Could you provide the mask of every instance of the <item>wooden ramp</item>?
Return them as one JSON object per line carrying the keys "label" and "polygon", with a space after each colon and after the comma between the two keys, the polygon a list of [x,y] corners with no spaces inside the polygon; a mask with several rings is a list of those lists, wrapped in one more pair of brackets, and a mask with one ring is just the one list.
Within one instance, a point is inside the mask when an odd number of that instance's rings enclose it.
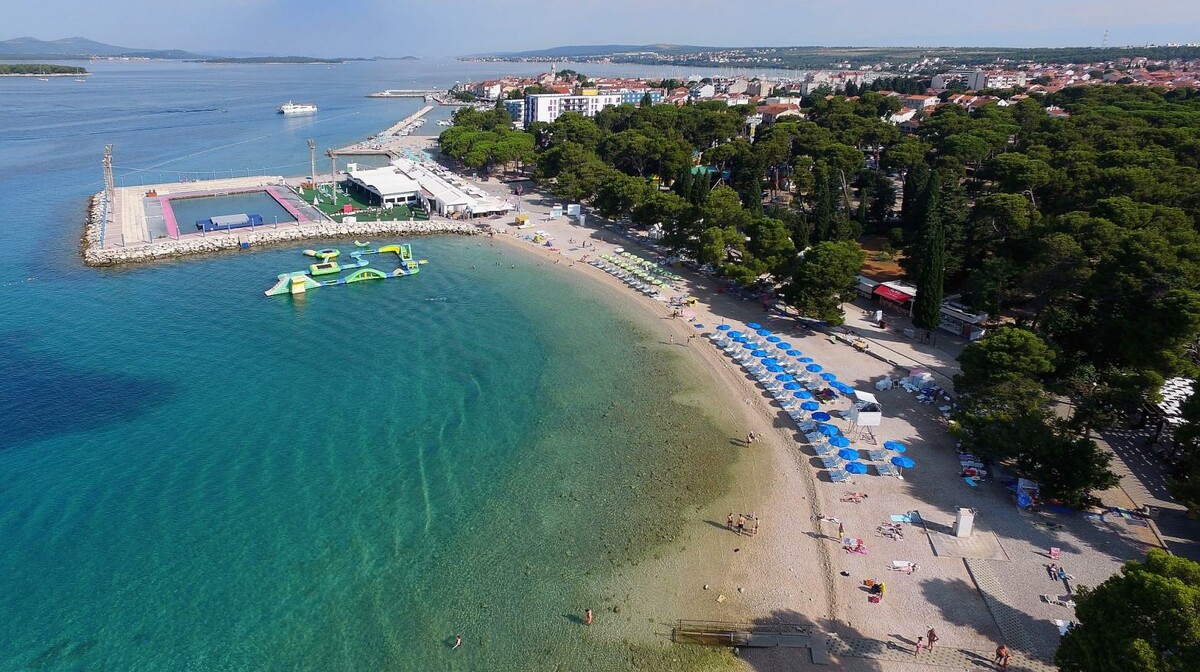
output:
{"label": "wooden ramp", "polygon": [[810,650],[814,664],[830,664],[826,637],[812,626],[786,623],[751,624],[711,621],[697,621],[680,619],[672,630],[672,642],[713,646],[764,648],[806,648]]}

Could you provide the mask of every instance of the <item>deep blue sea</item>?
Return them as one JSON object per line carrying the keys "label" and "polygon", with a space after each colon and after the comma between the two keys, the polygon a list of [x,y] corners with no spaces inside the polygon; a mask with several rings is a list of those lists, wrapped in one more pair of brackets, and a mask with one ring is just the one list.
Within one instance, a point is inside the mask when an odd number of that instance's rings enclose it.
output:
{"label": "deep blue sea", "polygon": [[[95,63],[89,81],[0,78],[0,557],[0,670],[387,670],[628,669],[630,644],[618,637],[582,636],[576,615],[588,606],[612,606],[604,581],[612,569],[649,554],[699,492],[711,493],[730,460],[723,436],[704,416],[674,400],[679,389],[701,384],[685,378],[648,324],[563,268],[481,239],[441,238],[409,240],[429,263],[415,277],[321,289],[299,299],[262,296],[277,274],[307,265],[297,246],[110,269],[85,269],[77,257],[86,197],[100,189],[102,146],[112,144],[120,184],[246,173],[308,174],[308,137],[323,149],[360,140],[416,110],[421,101],[366,99],[378,89],[439,86],[537,67],[389,61],[335,66],[215,66],[181,63]],[[274,109],[288,99],[318,104],[316,117],[283,118]],[[449,651],[455,633],[464,635],[464,649]]]}

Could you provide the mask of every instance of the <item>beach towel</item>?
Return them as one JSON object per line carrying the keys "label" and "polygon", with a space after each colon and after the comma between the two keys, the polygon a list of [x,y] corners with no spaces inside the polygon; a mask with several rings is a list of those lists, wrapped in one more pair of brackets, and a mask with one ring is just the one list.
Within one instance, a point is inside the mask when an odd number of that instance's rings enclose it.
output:
{"label": "beach towel", "polygon": [[890,569],[896,571],[906,571],[911,567],[915,567],[917,564],[911,561],[897,560],[892,560]]}
{"label": "beach towel", "polygon": [[963,479],[965,483],[974,488],[978,488],[978,483],[973,478],[969,477],[964,477]]}
{"label": "beach towel", "polygon": [[912,524],[920,522],[919,516],[914,512],[907,514],[892,514],[889,519],[893,522],[907,523]]}

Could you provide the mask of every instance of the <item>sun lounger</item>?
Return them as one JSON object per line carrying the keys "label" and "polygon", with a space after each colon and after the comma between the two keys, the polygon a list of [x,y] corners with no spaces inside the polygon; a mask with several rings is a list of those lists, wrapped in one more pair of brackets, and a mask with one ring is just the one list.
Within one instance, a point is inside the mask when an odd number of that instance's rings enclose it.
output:
{"label": "sun lounger", "polygon": [[1039,597],[1044,601],[1053,605],[1071,608],[1075,608],[1075,601],[1068,596],[1064,599],[1057,596],[1044,594]]}
{"label": "sun lounger", "polygon": [[884,462],[885,463],[876,464],[875,467],[878,474],[882,476],[897,476],[898,473],[894,465]]}
{"label": "sun lounger", "polygon": [[822,457],[821,460],[826,469],[834,470],[841,468],[841,463],[839,459],[835,457]]}
{"label": "sun lounger", "polygon": [[839,483],[848,482],[850,477],[843,471],[834,469],[830,469],[828,473],[832,482]]}
{"label": "sun lounger", "polygon": [[800,431],[808,433],[812,430],[816,429],[817,423],[811,420],[807,420],[799,426]]}
{"label": "sun lounger", "polygon": [[909,573],[917,568],[917,564],[911,561],[899,560],[892,560],[889,569],[893,571],[901,571]]}
{"label": "sun lounger", "polygon": [[826,443],[822,444],[814,444],[814,449],[816,453],[820,456],[826,456],[834,454],[834,451],[832,447]]}
{"label": "sun lounger", "polygon": [[868,454],[870,459],[874,461],[881,461],[885,460],[886,456],[886,452],[883,450],[868,450]]}
{"label": "sun lounger", "polygon": [[805,435],[806,440],[810,443],[815,444],[821,443],[825,441],[825,437],[818,432],[812,432]]}

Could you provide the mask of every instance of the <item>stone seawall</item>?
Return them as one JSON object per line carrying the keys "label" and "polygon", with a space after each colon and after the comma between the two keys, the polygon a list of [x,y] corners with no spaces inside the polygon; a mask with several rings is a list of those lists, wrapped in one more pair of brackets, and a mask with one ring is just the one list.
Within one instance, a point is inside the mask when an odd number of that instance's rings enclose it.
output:
{"label": "stone seawall", "polygon": [[202,237],[193,236],[183,240],[164,240],[152,243],[124,248],[100,248],[100,238],[102,207],[102,194],[97,194],[90,199],[87,222],[81,244],[84,263],[89,266],[107,266],[239,249],[242,243],[249,243],[251,248],[285,244],[302,240],[391,235],[405,236],[446,234],[465,235],[478,235],[490,225],[482,220],[478,223],[437,219],[426,221],[367,221],[350,223],[320,222],[286,225],[276,229],[270,228],[242,229],[227,233],[215,233]]}

